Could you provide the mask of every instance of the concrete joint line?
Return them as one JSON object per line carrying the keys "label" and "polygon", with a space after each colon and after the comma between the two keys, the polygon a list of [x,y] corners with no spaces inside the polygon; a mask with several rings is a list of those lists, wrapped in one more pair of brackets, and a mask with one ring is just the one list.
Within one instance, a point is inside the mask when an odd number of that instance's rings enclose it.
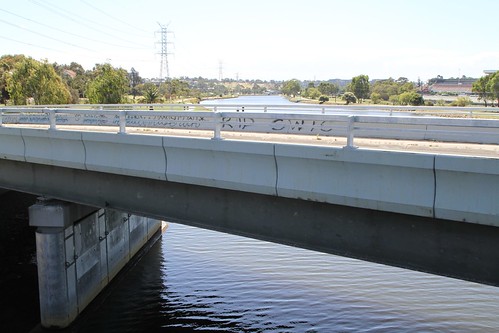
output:
{"label": "concrete joint line", "polygon": [[434,185],[433,202],[432,213],[434,219],[436,217],[435,208],[436,203],[437,187],[436,167],[436,155],[434,155],[433,158],[433,171]]}
{"label": "concrete joint line", "polygon": [[162,148],[164,153],[165,165],[165,180],[168,181],[168,159],[165,145],[165,141],[166,137],[164,135],[162,138]]}
{"label": "concrete joint line", "polygon": [[23,143],[23,149],[24,147],[23,156],[24,162],[27,162],[26,155],[26,144],[24,136],[22,129],[19,131],[21,132],[21,136]]}
{"label": "concrete joint line", "polygon": [[273,154],[275,166],[276,181],[275,182],[275,195],[278,196],[279,196],[278,188],[279,176],[279,171],[276,154],[276,146],[274,143],[273,148]]}
{"label": "concrete joint line", "polygon": [[87,152],[85,144],[85,141],[83,139],[83,132],[80,132],[80,136],[81,140],[84,150],[84,168],[87,172],[88,171],[87,164]]}

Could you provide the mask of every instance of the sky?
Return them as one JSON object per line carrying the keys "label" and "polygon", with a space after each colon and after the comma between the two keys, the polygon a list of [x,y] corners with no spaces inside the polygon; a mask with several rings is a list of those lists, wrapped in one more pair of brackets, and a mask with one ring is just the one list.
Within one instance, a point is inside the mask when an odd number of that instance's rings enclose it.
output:
{"label": "sky", "polygon": [[499,24],[497,20],[499,1],[493,0],[295,0],[209,0],[0,0],[0,54],[23,54],[35,59],[64,64],[77,62],[90,71],[97,63],[106,63],[129,70],[133,67],[144,78],[160,77],[162,44],[161,26],[165,31],[168,70],[163,66],[163,77],[191,77],[275,80],[312,80],[349,79],[362,73],[373,79],[380,79],[405,77],[412,81],[425,81],[438,75],[445,78],[466,76],[478,78],[484,75],[482,70],[499,70]]}

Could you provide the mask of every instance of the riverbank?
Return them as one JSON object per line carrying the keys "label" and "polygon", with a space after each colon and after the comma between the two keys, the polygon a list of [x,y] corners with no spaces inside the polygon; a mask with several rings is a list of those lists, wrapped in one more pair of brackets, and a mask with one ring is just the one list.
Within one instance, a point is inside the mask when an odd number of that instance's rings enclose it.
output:
{"label": "riverbank", "polygon": [[36,196],[15,192],[7,192],[0,195],[1,204],[0,209],[0,304],[2,310],[0,314],[0,332],[19,333],[28,332],[40,322],[39,310],[38,289],[36,257],[35,228],[29,226],[28,207],[36,201]]}

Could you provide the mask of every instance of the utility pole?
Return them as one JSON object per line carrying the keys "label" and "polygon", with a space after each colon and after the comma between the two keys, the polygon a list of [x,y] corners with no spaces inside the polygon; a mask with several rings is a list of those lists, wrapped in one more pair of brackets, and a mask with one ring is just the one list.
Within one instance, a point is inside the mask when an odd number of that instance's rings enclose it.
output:
{"label": "utility pole", "polygon": [[161,34],[161,38],[160,42],[158,42],[161,46],[161,52],[159,53],[161,56],[160,74],[159,77],[161,83],[163,80],[163,75],[166,74],[166,78],[168,79],[170,77],[168,63],[168,55],[172,53],[168,53],[168,44],[173,44],[170,42],[168,42],[168,34],[173,32],[168,30],[168,25],[163,25],[158,22],[159,27],[160,25],[160,30],[157,32]]}

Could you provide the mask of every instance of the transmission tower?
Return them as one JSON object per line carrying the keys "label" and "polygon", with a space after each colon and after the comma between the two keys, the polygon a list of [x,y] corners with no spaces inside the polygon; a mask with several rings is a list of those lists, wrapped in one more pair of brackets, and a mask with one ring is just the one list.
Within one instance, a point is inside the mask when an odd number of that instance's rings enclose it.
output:
{"label": "transmission tower", "polygon": [[163,25],[158,22],[159,27],[160,25],[160,30],[157,32],[161,34],[161,38],[160,42],[158,42],[161,46],[161,52],[159,53],[161,56],[160,73],[159,78],[161,83],[163,80],[163,76],[166,72],[166,78],[170,78],[169,72],[168,59],[168,55],[172,53],[168,53],[168,45],[173,43],[168,41],[168,34],[172,33],[172,32],[168,30],[168,25]]}

